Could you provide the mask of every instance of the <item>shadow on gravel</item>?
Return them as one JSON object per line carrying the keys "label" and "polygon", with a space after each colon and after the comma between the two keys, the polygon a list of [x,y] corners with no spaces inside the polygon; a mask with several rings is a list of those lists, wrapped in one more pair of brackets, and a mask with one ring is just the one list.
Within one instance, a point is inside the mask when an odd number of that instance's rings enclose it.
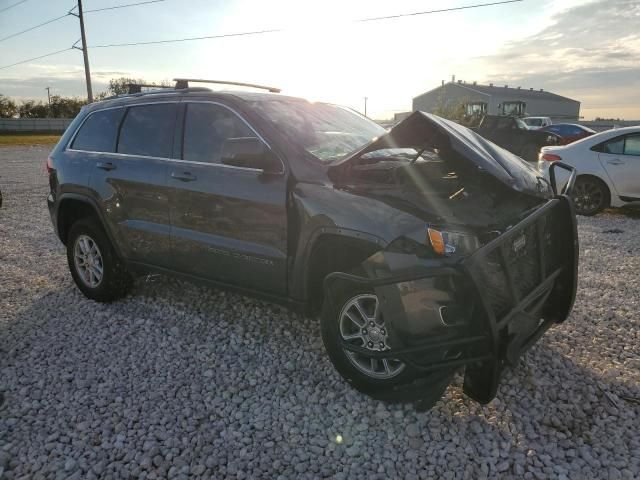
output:
{"label": "shadow on gravel", "polygon": [[535,346],[516,369],[506,371],[497,398],[487,406],[479,406],[461,394],[460,377],[431,412],[417,414],[411,405],[387,405],[353,391],[333,370],[322,347],[317,321],[300,316],[278,306],[218,290],[211,290],[164,277],[138,281],[132,296],[110,305],[86,301],[74,287],[53,291],[37,299],[0,333],[2,388],[7,398],[0,414],[0,443],[7,454],[5,467],[17,476],[66,472],[69,476],[101,475],[111,469],[116,477],[140,476],[144,471],[161,477],[178,473],[226,478],[244,470],[248,478],[286,476],[313,478],[355,471],[370,473],[372,478],[425,473],[427,478],[457,471],[461,478],[481,478],[537,472],[542,476],[567,474],[569,470],[587,475],[605,468],[634,471],[630,461],[639,450],[637,431],[639,406],[629,399],[640,398],[640,388],[609,378],[600,378],[543,344]]}

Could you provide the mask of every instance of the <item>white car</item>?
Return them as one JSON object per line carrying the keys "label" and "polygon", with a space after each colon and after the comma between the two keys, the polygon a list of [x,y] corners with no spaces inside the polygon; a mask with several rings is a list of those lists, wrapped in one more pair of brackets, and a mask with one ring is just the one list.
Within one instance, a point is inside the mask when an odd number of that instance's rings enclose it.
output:
{"label": "white car", "polygon": [[530,116],[532,117],[525,117],[521,119],[526,123],[528,130],[536,130],[547,126],[552,125],[552,121],[550,117]]}
{"label": "white car", "polygon": [[538,168],[549,180],[549,168],[553,161],[560,161],[576,168],[577,176],[572,195],[576,208],[576,212],[583,215],[592,215],[610,206],[617,207],[640,201],[640,126],[605,131],[564,146],[544,146],[539,153]]}

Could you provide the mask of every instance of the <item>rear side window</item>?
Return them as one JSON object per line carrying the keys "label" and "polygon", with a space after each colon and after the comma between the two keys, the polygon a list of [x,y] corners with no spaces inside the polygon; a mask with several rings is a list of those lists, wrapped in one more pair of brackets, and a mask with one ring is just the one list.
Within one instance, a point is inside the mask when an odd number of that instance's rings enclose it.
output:
{"label": "rear side window", "polygon": [[622,154],[624,150],[624,139],[625,138],[621,137],[610,141],[604,144],[604,148],[603,149],[604,153],[615,154]]}
{"label": "rear side window", "polygon": [[215,104],[197,103],[189,103],[186,110],[183,143],[183,160],[211,163],[220,163],[222,147],[225,141],[230,138],[247,137],[256,137],[253,132],[238,116],[228,109]]}
{"label": "rear side window", "polygon": [[113,153],[115,145],[118,127],[124,112],[123,108],[114,109],[99,111],[89,115],[80,128],[71,146],[72,149],[99,152]]}
{"label": "rear side window", "polygon": [[630,135],[626,137],[624,154],[629,155],[640,156],[640,135]]}
{"label": "rear side window", "polygon": [[119,136],[117,152],[126,154],[158,157],[171,158],[175,123],[177,108],[177,104],[158,104],[130,107],[124,119]]}

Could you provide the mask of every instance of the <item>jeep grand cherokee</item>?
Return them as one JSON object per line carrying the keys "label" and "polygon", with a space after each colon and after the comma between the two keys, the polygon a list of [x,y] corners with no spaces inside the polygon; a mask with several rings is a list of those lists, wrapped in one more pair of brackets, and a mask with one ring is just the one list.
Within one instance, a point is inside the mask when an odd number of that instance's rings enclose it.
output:
{"label": "jeep grand cherokee", "polygon": [[379,399],[416,400],[426,409],[440,397],[456,370],[464,369],[464,392],[475,400],[488,403],[495,395],[502,369],[512,363],[552,325],[564,321],[572,308],[576,286],[578,247],[574,210],[567,195],[573,176],[561,193],[526,162],[461,125],[418,111],[388,132],[350,109],[270,93],[212,91],[205,88],[189,88],[183,80],[174,89],[119,96],[84,107],[46,161],[50,176],[49,208],[55,230],[67,249],[69,269],[79,289],[90,299],[112,302],[126,294],[135,276],[156,272],[238,289],[320,313],[322,339],[336,370],[355,388]]}

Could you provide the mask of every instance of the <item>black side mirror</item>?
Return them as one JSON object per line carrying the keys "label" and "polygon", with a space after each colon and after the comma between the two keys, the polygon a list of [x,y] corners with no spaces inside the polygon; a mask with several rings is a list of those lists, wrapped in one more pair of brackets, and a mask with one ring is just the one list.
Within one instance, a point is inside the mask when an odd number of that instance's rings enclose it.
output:
{"label": "black side mirror", "polygon": [[253,137],[239,137],[235,138],[230,138],[225,141],[222,148],[221,159],[221,164],[246,168],[250,168],[262,170],[267,173],[278,173],[282,171],[281,163],[275,155],[259,138]]}

